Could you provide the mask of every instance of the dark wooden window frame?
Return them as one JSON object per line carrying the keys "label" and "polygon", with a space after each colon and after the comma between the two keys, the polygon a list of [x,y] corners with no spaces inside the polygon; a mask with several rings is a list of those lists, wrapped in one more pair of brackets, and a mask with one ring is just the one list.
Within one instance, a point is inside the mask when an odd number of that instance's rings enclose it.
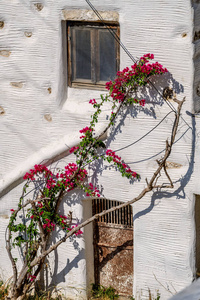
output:
{"label": "dark wooden window frame", "polygon": [[[102,23],[96,22],[91,22],[71,21],[67,21],[67,42],[68,74],[68,86],[78,88],[97,89],[101,89],[101,90],[105,88],[105,83],[108,81],[102,81],[98,80],[100,66],[98,63],[99,57],[97,42],[98,35],[96,34],[96,30],[101,29],[106,27]],[[72,28],[75,26],[82,26],[91,30],[91,54],[92,58],[91,69],[91,80],[85,79],[78,79],[72,80],[72,70],[73,66],[72,55]],[[120,47],[116,40],[115,42],[116,64],[116,71],[120,70],[119,69],[120,57]],[[110,28],[116,32],[118,37],[120,36],[119,24],[115,23],[106,24]]]}

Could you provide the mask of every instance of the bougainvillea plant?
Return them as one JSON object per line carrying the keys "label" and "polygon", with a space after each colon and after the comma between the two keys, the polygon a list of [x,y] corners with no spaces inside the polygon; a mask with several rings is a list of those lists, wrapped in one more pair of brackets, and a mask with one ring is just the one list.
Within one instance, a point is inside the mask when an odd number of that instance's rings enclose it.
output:
{"label": "bougainvillea plant", "polygon": [[[109,128],[115,125],[117,118],[125,106],[145,106],[145,99],[136,97],[137,92],[148,84],[150,78],[168,72],[167,69],[157,62],[149,62],[154,58],[153,54],[146,54],[139,59],[131,68],[126,68],[122,71],[117,72],[116,80],[105,83],[108,92],[105,96],[101,95],[101,100],[97,102],[94,98],[88,101],[95,109],[88,126],[80,130],[80,140],[79,144],[71,148],[69,152],[75,155],[74,163],[70,163],[62,170],[41,165],[36,165],[28,172],[24,176],[25,183],[22,195],[19,201],[17,208],[12,208],[7,233],[7,250],[12,263],[13,273],[11,295],[11,299],[23,299],[36,279],[42,269],[46,256],[53,251],[68,238],[73,235],[78,236],[82,234],[81,228],[99,216],[96,215],[81,224],[73,224],[71,215],[59,214],[59,208],[64,196],[66,202],[68,192],[78,188],[83,190],[86,197],[101,197],[100,191],[90,182],[88,182],[88,175],[87,166],[100,158],[107,162],[112,164],[126,178],[136,180],[141,177],[136,171],[131,169],[112,149],[106,149],[106,144],[102,141],[102,137]],[[95,128],[103,106],[107,102],[111,103],[111,108],[110,115],[104,130],[99,135],[95,135]],[[15,246],[21,249],[23,265],[19,268],[13,253]],[[57,242],[53,243],[51,239],[52,232],[57,233],[61,231],[64,233]],[[139,199],[147,192],[156,186],[152,185],[158,174],[148,183],[148,189],[139,195]],[[163,167],[165,163],[160,162],[160,166]],[[30,191],[33,185],[35,190]]]}

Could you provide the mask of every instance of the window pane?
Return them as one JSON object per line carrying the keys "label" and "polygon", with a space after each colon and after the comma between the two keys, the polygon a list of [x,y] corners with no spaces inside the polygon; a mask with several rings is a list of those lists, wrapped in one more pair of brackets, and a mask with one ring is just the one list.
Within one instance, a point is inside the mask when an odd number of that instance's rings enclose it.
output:
{"label": "window pane", "polygon": [[85,79],[91,79],[91,40],[90,31],[87,29],[83,29],[79,27],[74,27],[73,30],[72,39],[73,51],[72,49],[73,72],[72,77],[73,75],[73,79],[80,79],[78,78]]}
{"label": "window pane", "polygon": [[[100,29],[99,32],[99,40],[100,60],[100,80],[102,81],[106,81],[113,80],[115,77],[117,70],[117,64],[116,59],[117,55],[116,50],[116,45],[115,47],[116,42],[114,38],[110,32],[106,29]],[[114,32],[116,33],[116,29]]]}

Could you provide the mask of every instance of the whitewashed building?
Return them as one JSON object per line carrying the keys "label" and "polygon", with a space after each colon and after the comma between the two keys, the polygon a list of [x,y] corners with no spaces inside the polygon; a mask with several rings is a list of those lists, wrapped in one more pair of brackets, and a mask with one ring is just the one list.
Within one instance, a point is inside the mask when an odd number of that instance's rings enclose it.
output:
{"label": "whitewashed building", "polygon": [[[54,159],[65,161],[73,159],[68,150],[79,142],[79,130],[88,124],[92,110],[89,99],[98,98],[100,94],[105,92],[102,82],[101,74],[105,74],[107,61],[114,59],[121,69],[132,64],[131,59],[122,48],[118,49],[107,59],[106,55],[110,37],[102,37],[102,59],[99,66],[100,70],[92,70],[92,78],[87,78],[88,67],[77,60],[72,50],[72,44],[81,40],[81,33],[76,30],[76,25],[92,30],[101,30],[101,22],[86,0],[43,0],[39,2],[32,0],[0,0],[0,191],[0,271],[3,281],[10,277],[12,269],[5,247],[5,232],[11,208],[16,208],[21,192],[23,175],[35,164]],[[134,272],[130,280],[133,285],[133,294],[136,299],[149,299],[149,290],[154,297],[159,292],[163,300],[167,299],[191,283],[200,269],[200,175],[199,171],[200,161],[200,121],[199,117],[200,107],[200,2],[185,0],[137,0],[133,1],[127,0],[92,0],[92,4],[100,14],[105,23],[112,27],[133,57],[137,58],[146,53],[153,53],[156,60],[169,70],[169,74],[162,77],[160,81],[155,83],[161,94],[164,88],[170,86],[176,92],[178,100],[186,97],[176,142],[169,160],[169,173],[175,185],[174,189],[152,192],[133,206],[134,245],[133,250],[134,259],[129,261]],[[127,201],[135,197],[145,186],[145,177],[150,178],[157,166],[156,159],[161,158],[165,144],[165,140],[170,136],[173,119],[173,112],[164,118],[170,111],[169,107],[153,88],[145,96],[148,104],[134,116],[134,112],[127,115],[111,144],[112,150],[124,148],[119,153],[130,166],[141,175],[141,181],[132,185],[113,169],[102,169],[100,174],[90,174],[94,183],[103,186],[102,195],[113,201]],[[78,238],[76,242],[67,242],[51,255],[45,271],[47,275],[49,284],[58,286],[65,296],[73,298],[86,298],[94,277],[93,226],[89,225],[85,228],[83,238]],[[92,215],[92,201],[80,195],[68,204],[64,204],[63,209],[73,211],[73,217],[80,221]],[[99,131],[103,128],[107,110],[98,125]],[[93,39],[88,49],[92,53],[95,43]],[[152,132],[135,144],[132,144],[146,134],[152,128]],[[106,47],[103,41],[107,38]],[[126,285],[121,278],[122,286]],[[96,39],[96,31],[92,36]],[[163,119],[159,126],[154,127]],[[77,80],[79,73],[81,80]]]}

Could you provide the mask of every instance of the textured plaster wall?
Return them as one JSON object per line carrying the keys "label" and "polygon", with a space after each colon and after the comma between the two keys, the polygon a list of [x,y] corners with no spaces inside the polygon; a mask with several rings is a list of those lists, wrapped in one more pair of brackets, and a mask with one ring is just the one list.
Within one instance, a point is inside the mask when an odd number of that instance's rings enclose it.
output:
{"label": "textured plaster wall", "polygon": [[[4,278],[10,277],[11,267],[5,248],[4,236],[11,208],[15,208],[21,191],[21,177],[31,166],[44,160],[50,161],[53,157],[62,158],[64,162],[72,159],[67,150],[78,142],[80,128],[88,124],[92,110],[88,100],[99,96],[99,92],[67,88],[66,39],[64,32],[67,12],[72,9],[91,10],[84,0],[44,0],[39,3],[29,0],[0,0],[0,141],[1,145],[0,158],[0,208],[1,225],[0,229],[1,273]],[[194,47],[193,42],[194,10],[199,8],[199,2],[192,3],[188,0],[167,1],[163,0],[129,0],[117,1],[105,0],[100,1],[92,0],[93,5],[100,11],[110,11],[119,19],[121,39],[133,56],[138,57],[145,53],[155,53],[155,59],[168,68],[169,74],[155,85],[165,87],[169,85],[175,90],[179,98],[187,96],[182,112],[184,120],[181,120],[176,143],[170,158],[170,167],[169,172],[175,184],[174,190],[156,191],[148,195],[134,206],[134,294],[137,298],[148,299],[148,287],[155,296],[158,289],[163,299],[168,299],[172,294],[190,284],[195,273],[194,256],[194,193],[199,194],[199,117],[192,118],[193,106],[193,81],[198,81],[199,75],[194,69],[193,64]],[[112,169],[101,169],[101,176],[91,174],[93,183],[103,186],[102,195],[113,200],[128,201],[138,194],[145,185],[145,177],[150,178],[157,165],[156,161],[162,154],[165,147],[165,139],[169,137],[174,114],[170,114],[155,130],[138,143],[118,152],[133,169],[141,174],[141,182],[131,185]],[[49,259],[49,267],[46,271],[53,280],[53,284],[57,283],[68,297],[85,297],[87,285],[93,280],[92,259],[92,228],[89,226],[84,237],[61,246]],[[119,126],[113,141],[111,131],[109,141],[113,150],[117,150],[134,142],[157,124],[170,110],[154,90],[146,92],[147,105],[135,111],[129,111],[123,124]],[[91,215],[91,202],[86,200],[81,206],[82,194],[76,198],[72,197],[69,207],[64,204],[61,210],[72,210],[74,218],[81,219]],[[121,49],[120,60],[121,68],[132,64],[129,58]],[[98,126],[98,130],[104,127],[106,112],[105,108],[104,116]]]}

